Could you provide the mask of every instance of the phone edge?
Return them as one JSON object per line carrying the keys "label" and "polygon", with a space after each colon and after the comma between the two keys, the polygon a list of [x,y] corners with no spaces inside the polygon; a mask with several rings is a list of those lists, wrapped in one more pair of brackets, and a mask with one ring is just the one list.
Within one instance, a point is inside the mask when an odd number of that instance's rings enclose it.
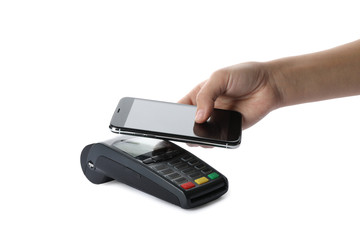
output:
{"label": "phone edge", "polygon": [[239,147],[241,142],[241,138],[240,137],[239,141],[229,143],[227,142],[222,143],[206,142],[185,138],[162,135],[155,134],[151,133],[142,133],[126,130],[121,130],[121,128],[110,125],[109,127],[112,132],[117,134],[132,135],[132,136],[145,137],[151,138],[162,139],[170,141],[176,141],[186,143],[202,145],[215,147],[219,147],[231,149],[235,149]]}

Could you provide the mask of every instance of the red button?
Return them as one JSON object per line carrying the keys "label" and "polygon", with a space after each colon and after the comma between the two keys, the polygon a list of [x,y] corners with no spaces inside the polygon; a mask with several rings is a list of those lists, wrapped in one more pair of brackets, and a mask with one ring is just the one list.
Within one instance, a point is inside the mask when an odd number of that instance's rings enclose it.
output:
{"label": "red button", "polygon": [[191,182],[186,182],[188,183],[185,183],[181,185],[180,186],[185,189],[189,189],[195,187],[195,184]]}

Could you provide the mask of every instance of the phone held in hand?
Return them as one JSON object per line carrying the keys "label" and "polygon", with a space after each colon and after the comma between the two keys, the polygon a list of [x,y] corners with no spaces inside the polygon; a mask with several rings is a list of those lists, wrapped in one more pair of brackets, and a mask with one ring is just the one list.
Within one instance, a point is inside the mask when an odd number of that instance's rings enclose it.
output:
{"label": "phone held in hand", "polygon": [[214,109],[213,114],[205,123],[199,124],[194,121],[196,112],[196,106],[135,98],[126,97],[120,100],[111,119],[110,127],[111,131],[117,133],[170,140],[184,142],[194,144],[228,148],[236,148],[240,145],[242,129],[242,117],[241,113],[235,111],[218,109]]}

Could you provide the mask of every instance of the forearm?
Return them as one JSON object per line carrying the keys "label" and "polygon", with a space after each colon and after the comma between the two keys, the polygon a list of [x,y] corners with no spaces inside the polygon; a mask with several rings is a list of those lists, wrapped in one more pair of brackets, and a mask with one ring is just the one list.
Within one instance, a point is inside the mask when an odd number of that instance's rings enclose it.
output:
{"label": "forearm", "polygon": [[309,102],[341,97],[356,95],[360,95],[360,40],[354,42],[324,51],[300,56],[285,58],[273,61],[267,63],[270,78],[276,88],[279,98],[279,107]]}

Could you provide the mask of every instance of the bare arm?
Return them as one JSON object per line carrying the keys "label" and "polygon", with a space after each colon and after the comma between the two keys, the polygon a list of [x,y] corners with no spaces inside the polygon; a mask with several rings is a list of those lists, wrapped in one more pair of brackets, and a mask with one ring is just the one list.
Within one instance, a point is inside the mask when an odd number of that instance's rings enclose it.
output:
{"label": "bare arm", "polygon": [[287,106],[302,103],[355,95],[360,94],[360,40],[354,42],[324,51],[300,56],[285,58],[273,61],[267,63],[267,66],[281,98],[280,101],[280,106]]}
{"label": "bare arm", "polygon": [[235,110],[243,113],[243,129],[248,128],[260,120],[271,111],[277,108],[297,104],[334,98],[356,95],[360,95],[360,40],[331,49],[315,53],[292,57],[289,57],[263,63],[255,62],[243,63],[221,69],[213,73],[209,79],[201,83],[182,99],[180,101],[181,103],[197,105],[197,114],[195,120],[199,123],[206,121],[211,114],[214,107],[218,108]]}

